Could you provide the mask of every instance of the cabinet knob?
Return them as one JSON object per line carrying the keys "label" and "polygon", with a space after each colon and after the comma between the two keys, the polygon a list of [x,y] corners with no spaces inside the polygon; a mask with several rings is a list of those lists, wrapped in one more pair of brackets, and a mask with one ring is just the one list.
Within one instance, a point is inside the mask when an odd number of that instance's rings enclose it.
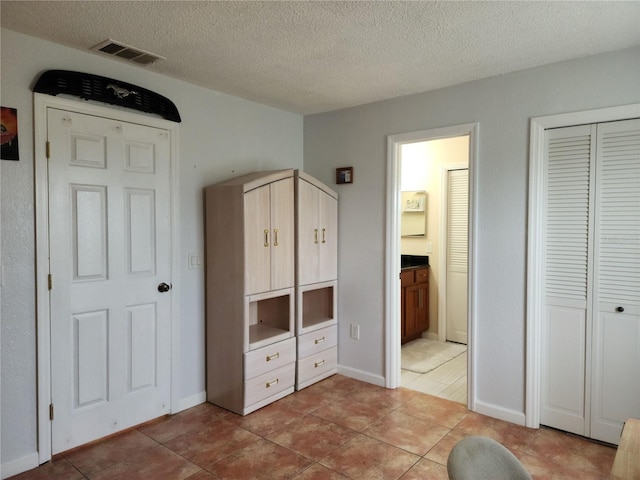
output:
{"label": "cabinet knob", "polygon": [[624,307],[620,306],[619,305],[616,309],[617,312],[624,312]]}

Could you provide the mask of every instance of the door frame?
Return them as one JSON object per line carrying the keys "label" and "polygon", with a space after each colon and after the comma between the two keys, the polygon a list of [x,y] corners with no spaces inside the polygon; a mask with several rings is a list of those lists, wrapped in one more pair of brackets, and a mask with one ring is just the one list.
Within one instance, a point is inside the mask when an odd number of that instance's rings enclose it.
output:
{"label": "door frame", "polygon": [[475,410],[476,402],[475,353],[475,320],[476,302],[475,253],[477,178],[475,165],[478,157],[479,122],[465,124],[387,136],[387,186],[385,290],[385,385],[388,389],[400,387],[401,370],[400,325],[400,284],[398,277],[401,270],[400,265],[400,150],[403,144],[469,135],[469,211],[468,306],[468,360],[467,405],[470,410]]}
{"label": "door frame", "polygon": [[469,169],[468,164],[459,163],[455,164],[442,165],[441,178],[441,202],[440,231],[440,242],[439,267],[440,275],[438,281],[438,340],[442,342],[446,342],[447,323],[446,319],[447,305],[447,276],[446,264],[448,249],[448,196],[449,198],[448,178],[449,172],[453,170]]}
{"label": "door frame", "polygon": [[47,138],[47,109],[54,108],[87,115],[103,117],[126,122],[140,124],[167,130],[170,136],[171,162],[170,168],[171,240],[171,275],[172,291],[170,313],[171,345],[170,389],[170,411],[174,413],[179,403],[178,379],[179,371],[180,336],[178,313],[180,302],[179,276],[180,272],[179,255],[179,231],[177,227],[180,223],[179,206],[179,174],[178,141],[179,127],[177,123],[115,107],[106,107],[101,104],[51,96],[34,92],[34,157],[35,203],[36,259],[36,316],[37,338],[37,393],[38,455],[39,465],[52,459],[52,426],[49,417],[49,407],[51,403],[51,357],[50,306],[48,283],[49,265],[49,222],[48,177],[46,144]]}
{"label": "door frame", "polygon": [[526,349],[525,382],[525,425],[530,428],[540,428],[541,358],[542,340],[541,329],[544,311],[543,259],[544,247],[543,229],[544,197],[544,137],[546,129],[621,120],[640,117],[640,103],[620,106],[531,118],[530,131],[528,218],[527,260]]}

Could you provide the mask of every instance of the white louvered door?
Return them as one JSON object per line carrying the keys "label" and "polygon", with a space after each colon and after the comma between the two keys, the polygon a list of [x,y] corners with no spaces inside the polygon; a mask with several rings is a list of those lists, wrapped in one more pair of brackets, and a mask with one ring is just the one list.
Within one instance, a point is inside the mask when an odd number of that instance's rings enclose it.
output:
{"label": "white louvered door", "polygon": [[468,169],[450,170],[447,176],[447,224],[446,293],[446,340],[467,344],[467,297],[468,247]]}
{"label": "white louvered door", "polygon": [[591,418],[591,437],[611,443],[618,443],[624,421],[629,417],[640,418],[640,119],[598,125],[597,137],[597,154],[594,281],[594,308],[593,375]]}
{"label": "white louvered door", "polygon": [[596,127],[588,125],[547,131],[547,155],[545,165],[546,196],[545,249],[545,313],[542,325],[542,340],[541,423],[581,435],[587,435],[585,406],[586,370],[585,360],[588,328],[588,276],[590,196],[591,159],[594,153],[591,139]]}
{"label": "white louvered door", "polygon": [[[640,297],[640,234],[640,149],[638,120],[555,129],[546,131],[545,185],[545,311],[542,327],[541,423],[574,433],[617,444],[625,417],[640,415],[640,327],[638,306]],[[625,312],[616,311],[621,306]]]}

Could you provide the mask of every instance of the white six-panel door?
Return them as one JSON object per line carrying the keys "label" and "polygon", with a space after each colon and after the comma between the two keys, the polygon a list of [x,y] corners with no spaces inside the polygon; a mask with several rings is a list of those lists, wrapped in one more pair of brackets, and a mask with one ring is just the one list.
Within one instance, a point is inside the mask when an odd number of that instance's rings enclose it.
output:
{"label": "white six-panel door", "polygon": [[167,130],[50,108],[47,114],[48,140],[50,144],[49,177],[50,271],[53,279],[50,295],[51,317],[51,393],[54,412],[52,427],[52,450],[54,454],[167,413],[170,405],[170,312],[171,292],[159,292],[159,284],[171,282],[170,136]]}

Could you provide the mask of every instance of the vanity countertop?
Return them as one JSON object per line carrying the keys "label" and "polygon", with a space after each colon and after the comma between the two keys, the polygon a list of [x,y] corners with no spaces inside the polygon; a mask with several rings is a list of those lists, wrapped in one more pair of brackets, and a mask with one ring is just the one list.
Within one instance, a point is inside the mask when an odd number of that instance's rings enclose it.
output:
{"label": "vanity countertop", "polygon": [[401,270],[405,270],[421,268],[429,268],[429,257],[421,255],[401,255]]}

